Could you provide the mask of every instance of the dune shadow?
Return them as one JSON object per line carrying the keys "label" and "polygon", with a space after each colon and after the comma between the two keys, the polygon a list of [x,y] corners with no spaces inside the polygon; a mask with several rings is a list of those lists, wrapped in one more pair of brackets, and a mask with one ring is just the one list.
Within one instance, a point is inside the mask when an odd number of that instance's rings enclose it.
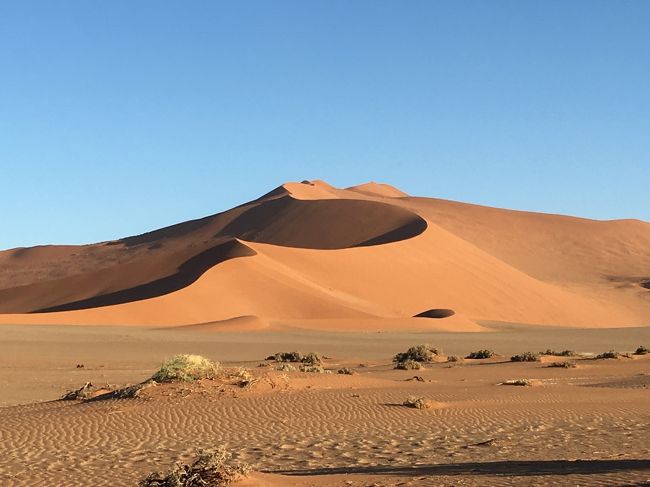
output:
{"label": "dune shadow", "polygon": [[233,239],[212,247],[199,253],[182,264],[174,274],[140,285],[114,292],[33,311],[33,313],[39,313],[78,310],[119,304],[151,298],[171,293],[188,286],[194,282],[210,268],[220,263],[233,258],[257,255],[254,250],[238,241]]}
{"label": "dune shadow", "polygon": [[330,468],[273,471],[272,473],[287,475],[304,476],[347,474],[383,475],[406,476],[485,475],[524,476],[581,474],[594,475],[629,471],[650,470],[650,460],[623,459],[619,460],[578,460],[574,461],[564,460],[503,461],[485,462],[452,463],[418,466],[393,467],[389,466],[334,467]]}

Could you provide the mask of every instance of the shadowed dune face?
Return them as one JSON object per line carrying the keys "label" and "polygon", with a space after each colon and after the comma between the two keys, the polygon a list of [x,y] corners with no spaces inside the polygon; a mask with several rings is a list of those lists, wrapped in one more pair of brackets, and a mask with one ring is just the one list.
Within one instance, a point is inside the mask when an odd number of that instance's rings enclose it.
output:
{"label": "shadowed dune face", "polygon": [[407,239],[419,235],[428,227],[426,221],[417,215],[405,209],[371,201],[357,200],[297,200],[290,197],[283,197],[262,203],[249,209],[221,230],[220,235],[227,235],[250,241],[292,247],[328,250],[383,244]]}
{"label": "shadowed dune face", "polygon": [[455,311],[451,309],[431,309],[422,312],[418,314],[414,315],[414,317],[418,317],[438,319],[447,318],[455,315]]}

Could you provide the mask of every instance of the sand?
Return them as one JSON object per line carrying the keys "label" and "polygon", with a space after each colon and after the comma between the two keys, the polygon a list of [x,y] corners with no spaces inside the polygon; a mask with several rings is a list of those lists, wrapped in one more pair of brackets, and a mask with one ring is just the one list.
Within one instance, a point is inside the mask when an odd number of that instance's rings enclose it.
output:
{"label": "sand", "polygon": [[490,208],[429,198],[413,198],[391,186],[373,183],[340,190],[320,181],[284,184],[259,199],[219,214],[124,239],[83,246],[51,246],[0,251],[0,323],[173,326],[217,322],[253,315],[270,324],[290,320],[378,318],[383,320],[408,318],[430,309],[451,309],[457,313],[456,329],[470,331],[482,320],[583,327],[643,326],[650,324],[650,294],[644,285],[650,274],[650,223],[630,220],[602,221]]}
{"label": "sand", "polygon": [[[648,388],[650,384],[650,355],[614,360],[578,359],[578,369],[546,368],[549,361],[566,359],[545,357],[543,363],[509,363],[508,356],[522,351],[571,348],[591,355],[614,348],[623,351],[650,342],[650,328],[598,329],[552,328],[510,324],[484,324],[489,331],[471,333],[443,332],[338,332],[309,330],[204,332],[193,329],[6,325],[0,352],[0,366],[4,408],[0,408],[0,484],[5,485],[133,485],[152,470],[167,468],[177,461],[189,461],[196,449],[225,444],[238,460],[251,464],[256,473],[242,485],[526,485],[620,485],[650,479]],[[251,388],[225,387],[213,381],[155,386],[141,398],[83,403],[55,400],[65,392],[89,381],[98,386],[132,384],[146,379],[164,358],[179,352],[193,352],[224,361],[226,367],[247,367],[261,380]],[[426,370],[404,371],[392,370],[391,355],[423,341],[437,345],[446,353],[463,355],[480,348],[493,348],[502,355],[489,360],[431,364]],[[326,368],[352,367],[355,375],[286,373],[258,366],[267,355],[280,351],[298,349],[326,354]],[[434,400],[439,407],[423,410],[408,409],[399,404],[412,394]],[[518,378],[534,379],[533,387],[498,386],[501,381]],[[425,381],[409,380],[418,375]]]}
{"label": "sand", "polygon": [[[650,354],[595,361],[594,355],[610,350],[629,352],[650,343],[650,223],[632,220],[600,221],[484,207],[430,198],[412,197],[389,185],[373,182],[341,190],[319,180],[284,184],[257,199],[222,213],[119,240],[79,246],[48,246],[0,251],[0,486],[132,485],[152,471],[190,460],[197,450],[225,444],[236,460],[250,464],[254,472],[238,486],[640,485],[650,482]],[[65,393],[88,383],[110,390],[146,380],[164,359],[178,353],[200,354],[223,363],[227,369],[249,368],[257,381],[245,388],[218,380],[151,386],[139,398],[88,402],[57,400]],[[277,352],[295,350],[323,353],[329,374],[277,371],[264,358]],[[420,370],[392,370],[393,355],[421,342],[442,348],[440,361]],[[564,357],[543,357],[542,362],[510,363],[510,355],[548,349],[581,351],[576,368],[549,368]],[[447,363],[443,358],[487,348],[498,352],[495,358]],[[401,405],[409,394],[425,398],[435,407],[419,410]],[[498,385],[511,379],[530,379],[531,387]],[[335,373],[343,366],[354,370],[354,376]]]}

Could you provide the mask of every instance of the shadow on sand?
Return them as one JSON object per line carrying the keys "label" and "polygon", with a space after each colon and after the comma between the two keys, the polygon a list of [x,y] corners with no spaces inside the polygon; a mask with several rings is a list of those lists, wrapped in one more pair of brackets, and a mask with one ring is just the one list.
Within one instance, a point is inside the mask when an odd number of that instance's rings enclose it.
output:
{"label": "shadow on sand", "polygon": [[273,471],[272,473],[301,476],[315,475],[355,474],[378,475],[413,476],[474,475],[536,476],[541,475],[596,474],[603,474],[630,471],[650,470],[650,460],[578,460],[574,461],[560,460],[536,461],[508,461],[486,462],[453,463],[407,467],[372,466],[362,467],[324,468],[320,469],[304,470]]}

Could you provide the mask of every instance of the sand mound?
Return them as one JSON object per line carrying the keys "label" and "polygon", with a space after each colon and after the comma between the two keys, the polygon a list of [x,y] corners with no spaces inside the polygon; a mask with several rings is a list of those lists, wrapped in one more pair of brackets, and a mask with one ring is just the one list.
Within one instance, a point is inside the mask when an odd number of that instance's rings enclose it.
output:
{"label": "sand mound", "polygon": [[346,188],[347,191],[352,191],[364,194],[388,198],[397,198],[410,196],[408,194],[390,185],[382,183],[370,182],[364,184]]}

